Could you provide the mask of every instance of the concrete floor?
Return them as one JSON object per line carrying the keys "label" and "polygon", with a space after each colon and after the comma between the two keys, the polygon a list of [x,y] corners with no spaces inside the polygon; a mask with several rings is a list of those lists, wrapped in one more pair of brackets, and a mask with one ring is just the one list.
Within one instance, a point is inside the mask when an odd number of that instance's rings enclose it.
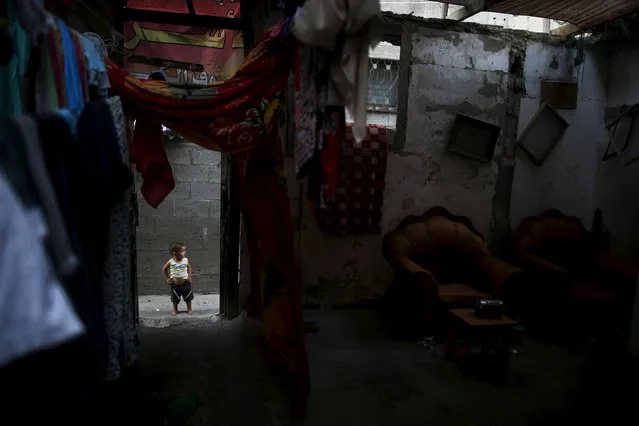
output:
{"label": "concrete floor", "polygon": [[312,311],[305,314],[305,319],[317,322],[321,332],[307,337],[312,377],[312,393],[309,400],[309,420],[304,424],[316,426],[330,424],[402,426],[431,424],[436,425],[527,425],[537,416],[544,417],[560,410],[566,403],[577,374],[579,360],[562,349],[545,344],[528,341],[522,349],[522,354],[512,358],[511,374],[499,383],[481,383],[464,376],[455,364],[445,359],[443,345],[437,345],[433,351],[416,343],[392,341],[386,337],[377,314],[371,311]]}
{"label": "concrete floor", "polygon": [[[372,311],[305,311],[305,319],[318,323],[319,333],[306,335],[311,373],[311,389],[306,426],[340,425],[359,426],[464,425],[564,425],[577,418],[575,413],[582,413],[579,420],[600,419],[615,425],[614,416],[623,416],[622,404],[631,396],[619,382],[633,376],[617,361],[607,363],[594,374],[583,356],[546,343],[526,340],[521,354],[513,357],[510,374],[503,380],[493,383],[478,382],[464,376],[453,363],[444,359],[441,345],[432,350],[418,344],[392,341],[386,337],[377,313]],[[140,331],[140,365],[143,381],[151,396],[141,398],[142,420],[138,424],[168,424],[265,426],[289,424],[287,404],[264,363],[257,346],[258,326],[252,320],[240,319],[232,321],[220,320],[213,323],[205,321],[185,323],[164,330],[142,327]],[[174,420],[181,415],[188,420]]]}
{"label": "concrete floor", "polygon": [[157,328],[166,328],[175,325],[217,321],[220,307],[220,294],[196,294],[192,302],[193,314],[189,316],[186,313],[186,304],[181,301],[178,307],[179,311],[177,316],[171,315],[172,305],[169,295],[155,295],[139,296],[138,301],[140,322],[141,326]]}

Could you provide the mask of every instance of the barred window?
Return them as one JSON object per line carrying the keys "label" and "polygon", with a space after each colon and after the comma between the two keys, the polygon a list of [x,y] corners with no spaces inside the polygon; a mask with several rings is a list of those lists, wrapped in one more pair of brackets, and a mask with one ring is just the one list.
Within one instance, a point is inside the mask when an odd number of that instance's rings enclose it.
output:
{"label": "barred window", "polygon": [[369,65],[369,76],[367,106],[369,111],[382,112],[397,112],[397,93],[399,74],[399,62],[394,60],[371,58]]}

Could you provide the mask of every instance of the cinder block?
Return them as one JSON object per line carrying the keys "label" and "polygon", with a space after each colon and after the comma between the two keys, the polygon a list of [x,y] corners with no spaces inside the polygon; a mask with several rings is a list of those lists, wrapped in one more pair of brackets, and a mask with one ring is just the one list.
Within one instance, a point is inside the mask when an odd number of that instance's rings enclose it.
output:
{"label": "cinder block", "polygon": [[209,233],[195,234],[194,233],[190,235],[189,242],[189,247],[195,250],[220,250],[220,238],[219,234],[211,234]]}
{"label": "cinder block", "polygon": [[183,200],[181,199],[189,199],[191,195],[191,184],[187,182],[176,182],[176,185],[172,192],[168,196],[167,198]]}
{"label": "cinder block", "polygon": [[194,200],[221,200],[221,185],[218,183],[205,183],[195,182],[191,184],[191,198]]}
{"label": "cinder block", "polygon": [[221,159],[221,154],[222,153],[202,148],[198,146],[191,151],[191,163],[195,165],[215,165],[216,163],[220,163]]}
{"label": "cinder block", "polygon": [[136,242],[138,250],[149,250],[154,251],[166,250],[170,243],[168,243],[169,237],[169,232],[160,232],[152,231],[142,232],[138,231],[136,234]]}
{"label": "cinder block", "polygon": [[159,277],[142,277],[138,276],[138,294],[142,296],[147,295],[160,295],[167,294],[167,303],[170,303],[169,294],[169,289],[167,285],[163,280],[161,276]]}
{"label": "cinder block", "polygon": [[203,218],[193,217],[189,219],[190,227],[190,232],[197,235],[203,234],[207,234],[211,233],[211,227],[215,222],[210,218]]}
{"label": "cinder block", "polygon": [[165,151],[170,162],[172,166],[177,165],[190,165],[191,148],[190,144],[179,142],[172,141],[165,143]]}
{"label": "cinder block", "polygon": [[207,182],[211,179],[209,179],[211,171],[209,166],[201,165],[176,165],[172,168],[173,170],[173,174],[176,182]]}
{"label": "cinder block", "polygon": [[139,224],[136,229],[137,232],[154,232],[155,230],[155,220],[152,216],[140,215],[142,214],[138,215],[138,220]]}
{"label": "cinder block", "polygon": [[141,193],[138,193],[138,208],[140,216],[157,217],[159,216],[164,217],[174,217],[174,204],[173,199],[165,198],[159,206],[155,209],[149,205],[144,199]]}
{"label": "cinder block", "polygon": [[205,294],[218,294],[220,291],[220,274],[198,274],[193,276],[193,288],[196,293]]}
{"label": "cinder block", "polygon": [[221,181],[221,162],[216,162],[215,164],[210,166],[209,182],[216,183],[220,183]]}
{"label": "cinder block", "polygon": [[189,219],[170,217],[156,217],[156,232],[161,233],[168,233],[170,237],[177,235],[181,235],[185,236],[190,234],[190,224]]}
{"label": "cinder block", "polygon": [[214,200],[210,201],[210,217],[219,219],[220,217],[221,219],[221,201],[217,200]]}
{"label": "cinder block", "polygon": [[187,256],[191,262],[193,273],[196,274],[220,274],[220,256],[219,249],[212,249],[210,250],[187,250]]}
{"label": "cinder block", "polygon": [[163,250],[137,250],[137,271],[138,277],[155,277],[162,278],[162,268],[164,264],[169,258],[168,247]]}
{"label": "cinder block", "polygon": [[183,218],[198,217],[206,218],[209,216],[210,206],[209,207],[210,202],[205,200],[181,200],[175,202],[175,216],[179,218]]}

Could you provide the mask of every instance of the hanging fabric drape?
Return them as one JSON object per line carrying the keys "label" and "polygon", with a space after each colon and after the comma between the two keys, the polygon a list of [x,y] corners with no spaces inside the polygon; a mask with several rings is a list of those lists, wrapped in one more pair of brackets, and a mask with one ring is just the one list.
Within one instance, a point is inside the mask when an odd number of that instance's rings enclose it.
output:
{"label": "hanging fabric drape", "polygon": [[292,58],[293,40],[280,35],[284,26],[281,24],[267,31],[262,42],[251,51],[234,77],[222,83],[205,86],[176,85],[163,81],[152,80],[142,81],[130,76],[127,71],[111,61],[107,63],[112,89],[119,94],[129,113],[138,120],[154,119],[190,140],[208,149],[230,153],[235,153],[248,150],[262,142],[267,127],[278,110],[285,90]]}
{"label": "hanging fabric drape", "polygon": [[206,86],[181,86],[155,80],[139,81],[112,62],[107,63],[112,90],[120,96],[128,115],[137,121],[131,149],[131,158],[144,178],[142,193],[149,204],[157,206],[172,189],[173,178],[163,149],[160,126],[164,125],[186,138],[208,149],[234,154],[240,187],[240,198],[251,262],[251,291],[250,314],[262,320],[264,326],[267,355],[271,363],[287,374],[293,393],[292,415],[295,419],[305,416],[305,403],[309,388],[309,374],[302,325],[301,286],[295,272],[292,219],[285,180],[282,150],[278,134],[278,121],[292,63],[294,40],[282,34],[286,24],[281,23],[267,32],[257,47],[252,50],[235,76],[221,84]]}

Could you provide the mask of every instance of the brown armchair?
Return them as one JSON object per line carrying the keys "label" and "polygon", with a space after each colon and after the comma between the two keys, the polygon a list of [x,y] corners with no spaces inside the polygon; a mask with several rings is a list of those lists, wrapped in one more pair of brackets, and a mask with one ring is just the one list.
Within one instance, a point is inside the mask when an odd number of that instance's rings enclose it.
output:
{"label": "brown armchair", "polygon": [[395,278],[386,295],[386,305],[391,331],[400,332],[407,337],[417,337],[436,333],[442,315],[446,308],[457,307],[472,307],[478,299],[493,295],[509,301],[514,293],[515,281],[523,276],[523,271],[491,255],[481,235],[468,218],[453,215],[442,207],[434,207],[423,215],[406,217],[395,230],[386,235],[384,242],[384,255],[394,270]]}
{"label": "brown armchair", "polygon": [[622,327],[628,321],[634,297],[638,269],[632,264],[610,255],[584,227],[578,218],[564,215],[559,210],[549,210],[539,216],[526,219],[518,228],[513,237],[510,260],[516,265],[529,272],[534,281],[528,299],[546,300],[546,304],[540,302],[539,307],[545,317],[553,316],[561,321],[568,320],[571,326],[599,327],[603,325],[609,326],[612,320]]}

